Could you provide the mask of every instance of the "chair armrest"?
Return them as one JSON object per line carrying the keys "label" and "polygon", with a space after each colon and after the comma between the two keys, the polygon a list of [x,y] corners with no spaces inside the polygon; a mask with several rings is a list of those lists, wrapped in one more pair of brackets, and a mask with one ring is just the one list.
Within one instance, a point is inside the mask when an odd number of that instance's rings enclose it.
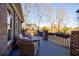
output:
{"label": "chair armrest", "polygon": [[34,42],[34,54],[35,56],[38,50],[38,43]]}

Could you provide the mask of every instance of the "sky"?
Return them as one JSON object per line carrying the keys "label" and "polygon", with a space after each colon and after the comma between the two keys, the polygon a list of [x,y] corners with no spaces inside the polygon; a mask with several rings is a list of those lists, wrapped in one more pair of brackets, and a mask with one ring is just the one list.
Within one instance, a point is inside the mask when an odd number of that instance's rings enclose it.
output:
{"label": "sky", "polygon": [[77,23],[76,18],[77,20],[76,16],[76,12],[75,12],[78,8],[79,10],[79,4],[75,4],[69,3],[71,4],[65,3],[67,4],[62,3],[64,4],[52,4],[53,8],[62,8],[66,11],[67,15],[66,13],[67,17],[67,20],[65,20],[65,24],[66,23],[68,27],[76,27],[77,25]]}
{"label": "sky", "polygon": [[[66,14],[65,13],[66,20],[63,21],[64,24],[66,24],[66,26],[71,27],[77,27],[79,25],[76,23],[79,23],[75,20],[77,19],[76,14],[76,12],[75,11],[79,9],[79,4],[75,3],[53,3],[49,4],[51,3],[48,4],[44,3],[46,4],[42,3],[44,4],[39,4],[40,7],[43,7],[39,9],[43,10],[41,9],[46,7],[47,9],[50,5],[51,6],[53,10],[52,15],[55,15],[55,10],[59,8],[63,8],[65,10]],[[36,13],[35,15],[37,7],[35,5],[31,10],[31,11],[27,17],[25,17],[25,21],[29,23],[33,23],[38,24],[37,20],[36,22],[37,17]],[[43,17],[41,23],[40,21],[40,26],[50,26],[50,24],[46,18],[47,17]],[[46,12],[48,11],[43,11]],[[37,5],[38,5],[38,4],[37,3]],[[25,11],[25,13],[26,13],[26,12]],[[27,19],[27,20],[26,21],[26,19]]]}

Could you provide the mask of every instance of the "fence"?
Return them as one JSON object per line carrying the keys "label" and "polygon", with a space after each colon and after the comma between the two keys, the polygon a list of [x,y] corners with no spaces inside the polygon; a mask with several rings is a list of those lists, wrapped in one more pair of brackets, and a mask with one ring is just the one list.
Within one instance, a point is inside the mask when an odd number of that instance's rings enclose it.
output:
{"label": "fence", "polygon": [[67,47],[70,47],[70,38],[66,38],[68,39],[58,37],[55,35],[49,35],[48,37],[50,41],[51,41],[59,45]]}

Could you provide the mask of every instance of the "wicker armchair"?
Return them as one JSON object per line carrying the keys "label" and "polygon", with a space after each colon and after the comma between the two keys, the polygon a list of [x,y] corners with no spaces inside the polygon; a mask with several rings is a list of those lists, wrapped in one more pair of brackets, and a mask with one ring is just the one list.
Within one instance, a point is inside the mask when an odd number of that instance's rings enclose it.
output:
{"label": "wicker armchair", "polygon": [[17,42],[18,47],[19,45],[20,50],[20,54],[24,56],[32,56],[36,55],[38,48],[38,43],[37,42],[33,42],[29,40],[25,41],[27,40],[18,39]]}

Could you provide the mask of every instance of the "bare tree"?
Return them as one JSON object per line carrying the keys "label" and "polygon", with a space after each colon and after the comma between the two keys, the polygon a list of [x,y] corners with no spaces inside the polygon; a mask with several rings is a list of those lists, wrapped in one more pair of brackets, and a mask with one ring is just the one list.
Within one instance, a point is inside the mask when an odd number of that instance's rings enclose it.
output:
{"label": "bare tree", "polygon": [[58,28],[58,31],[59,33],[62,25],[63,20],[67,19],[66,18],[66,14],[65,16],[66,13],[64,9],[60,8],[59,7],[56,11],[56,18],[57,22],[58,26],[57,24]]}
{"label": "bare tree", "polygon": [[28,23],[28,16],[30,13],[32,9],[33,5],[34,4],[30,3],[25,4],[24,2],[23,6],[24,4],[24,14],[25,18],[27,21]]}
{"label": "bare tree", "polygon": [[43,4],[35,4],[35,6],[34,6],[36,9],[36,16],[38,17],[36,17],[38,24],[38,29],[39,29],[41,21],[42,22],[43,22],[42,18],[43,18],[45,11],[44,13],[44,8]]}
{"label": "bare tree", "polygon": [[53,9],[49,4],[49,8],[48,6],[47,9],[46,15],[47,19],[51,26],[51,29],[53,29],[53,25],[55,21],[53,15]]}

